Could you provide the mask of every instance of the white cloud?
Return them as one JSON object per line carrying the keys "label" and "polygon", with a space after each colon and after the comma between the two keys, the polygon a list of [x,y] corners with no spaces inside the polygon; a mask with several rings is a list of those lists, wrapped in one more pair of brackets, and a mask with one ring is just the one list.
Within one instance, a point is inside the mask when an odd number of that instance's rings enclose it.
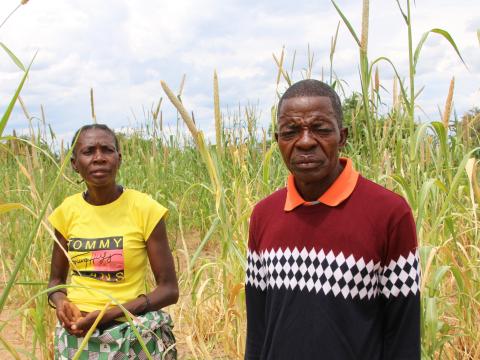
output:
{"label": "white cloud", "polygon": [[[335,9],[327,2],[303,1],[295,4],[286,0],[257,2],[208,0],[204,1],[178,0],[173,2],[112,0],[51,0],[47,1],[31,0],[26,6],[22,6],[0,31],[0,41],[4,42],[26,63],[39,50],[23,95],[31,112],[38,112],[40,104],[44,105],[48,120],[59,133],[66,133],[90,121],[89,90],[94,87],[97,118],[117,128],[135,122],[133,112],[139,121],[143,120],[143,112],[164,95],[159,80],[164,78],[173,89],[177,89],[182,75],[187,74],[183,99],[188,109],[194,111],[198,124],[209,134],[212,126],[212,92],[213,70],[218,70],[221,101],[224,113],[240,104],[258,104],[263,123],[267,126],[270,115],[270,106],[274,103],[277,70],[271,53],[280,54],[282,46],[286,46],[286,65],[291,65],[293,51],[297,49],[294,79],[300,79],[306,63],[307,44],[315,54],[313,71],[315,77],[328,76],[330,43],[339,19]],[[477,1],[424,0],[412,9],[414,20],[414,41],[415,45],[424,32],[435,27],[446,28],[454,38],[471,70],[466,69],[445,40],[434,34],[425,43],[418,65],[416,88],[425,88],[419,100],[420,106],[435,119],[438,104],[442,107],[452,75],[456,78],[455,106],[460,113],[479,103],[479,77],[480,51],[475,31],[480,25]],[[395,2],[371,0],[369,55],[371,60],[381,55],[389,57],[404,77],[408,74],[407,30]],[[349,91],[358,89],[358,50],[347,28],[341,24],[334,60],[334,72],[348,83]],[[0,51],[0,112],[4,109],[22,75],[4,53]],[[337,1],[359,34],[361,23],[361,2]],[[176,112],[165,98],[162,107],[166,123],[176,124]],[[392,70],[384,63],[379,65],[382,82],[387,89],[391,89]],[[17,5],[18,0],[1,0],[0,5],[0,20]],[[8,129],[25,127],[26,120],[17,108]]]}

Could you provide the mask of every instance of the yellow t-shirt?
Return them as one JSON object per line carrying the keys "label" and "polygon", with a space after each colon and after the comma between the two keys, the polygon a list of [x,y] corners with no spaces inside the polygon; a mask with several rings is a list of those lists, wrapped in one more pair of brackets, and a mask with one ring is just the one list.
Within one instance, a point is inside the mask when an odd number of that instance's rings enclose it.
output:
{"label": "yellow t-shirt", "polygon": [[110,299],[102,293],[108,294],[122,303],[132,300],[145,292],[147,263],[146,241],[157,224],[168,210],[147,195],[132,189],[125,189],[119,198],[110,204],[95,206],[85,201],[80,193],[66,198],[60,206],[55,209],[48,219],[51,223],[64,237],[68,243],[68,254],[71,260],[70,264],[71,272],[71,285],[88,287],[84,288],[72,287],[68,288],[68,299],[82,311],[90,312],[101,309]]}

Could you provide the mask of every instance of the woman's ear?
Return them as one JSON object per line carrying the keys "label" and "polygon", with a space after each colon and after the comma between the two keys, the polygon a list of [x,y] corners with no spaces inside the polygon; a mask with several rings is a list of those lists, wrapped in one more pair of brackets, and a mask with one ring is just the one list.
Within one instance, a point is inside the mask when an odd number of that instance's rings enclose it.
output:
{"label": "woman's ear", "polygon": [[78,170],[75,164],[75,158],[72,156],[70,160],[71,160],[71,165],[74,171],[78,173]]}

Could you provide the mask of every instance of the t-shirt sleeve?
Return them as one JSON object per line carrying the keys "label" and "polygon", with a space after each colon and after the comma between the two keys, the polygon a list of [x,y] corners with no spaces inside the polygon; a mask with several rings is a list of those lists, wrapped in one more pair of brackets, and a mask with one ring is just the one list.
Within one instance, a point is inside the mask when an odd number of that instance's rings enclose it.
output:
{"label": "t-shirt sleeve", "polygon": [[384,262],[380,278],[380,292],[385,301],[384,336],[384,347],[385,359],[393,360],[398,359],[420,359],[420,266],[415,224],[410,208],[405,204],[406,208],[397,219],[391,228],[386,249]]}
{"label": "t-shirt sleeve", "polygon": [[68,225],[65,206],[65,203],[63,203],[55,209],[48,217],[48,220],[55,229],[59,231],[62,236],[66,239],[68,239]]}
{"label": "t-shirt sleeve", "polygon": [[251,360],[260,359],[265,336],[265,302],[267,289],[265,264],[261,250],[259,248],[257,239],[256,218],[255,210],[250,219],[249,236],[247,255],[247,265],[245,286],[246,298],[247,320],[247,329],[246,340],[245,359]]}
{"label": "t-shirt sleeve", "polygon": [[161,205],[155,200],[148,195],[145,195],[141,202],[140,206],[141,210],[140,216],[141,225],[145,241],[147,241],[151,234],[154,229],[160,220],[166,215],[168,211],[165,207]]}

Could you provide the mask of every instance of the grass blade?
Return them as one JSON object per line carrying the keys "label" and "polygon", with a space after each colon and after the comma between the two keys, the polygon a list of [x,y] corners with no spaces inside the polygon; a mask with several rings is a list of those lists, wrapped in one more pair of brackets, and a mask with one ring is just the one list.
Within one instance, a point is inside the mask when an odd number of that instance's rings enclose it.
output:
{"label": "grass blade", "polygon": [[29,65],[24,74],[20,83],[5,112],[0,121],[0,138],[1,138],[9,118],[13,110],[15,104],[19,96],[27,77],[31,66],[36,55],[35,55]]}
{"label": "grass blade", "polygon": [[347,27],[351,34],[354,39],[359,47],[361,47],[361,43],[352,26],[343,13],[337,5],[334,0],[331,0],[332,3],[335,8]]}
{"label": "grass blade", "polygon": [[435,33],[441,36],[447,40],[453,48],[460,59],[465,66],[467,66],[455,42],[451,36],[448,32],[442,29],[436,28],[434,28],[429,31],[424,33],[421,38],[415,50],[414,57],[414,69],[416,69],[416,67],[419,57],[422,48],[430,33]]}
{"label": "grass blade", "polygon": [[25,66],[23,64],[15,55],[4,43],[0,42],[0,47],[2,47],[12,60],[21,70],[25,72],[26,70]]}
{"label": "grass blade", "polygon": [[20,203],[8,203],[6,204],[0,204],[0,214],[2,214],[8,212],[12,210],[23,208],[23,205]]}

